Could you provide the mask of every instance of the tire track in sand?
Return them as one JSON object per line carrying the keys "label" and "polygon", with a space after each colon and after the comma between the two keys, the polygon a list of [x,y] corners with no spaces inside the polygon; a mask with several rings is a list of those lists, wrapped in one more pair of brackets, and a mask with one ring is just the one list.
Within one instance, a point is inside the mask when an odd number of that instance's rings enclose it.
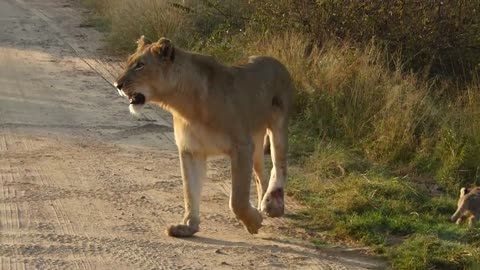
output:
{"label": "tire track in sand", "polygon": [[[7,159],[2,158],[3,153],[8,152],[8,146],[11,136],[7,134],[1,136],[0,143],[0,198],[8,198],[16,196],[16,191],[7,184],[14,182],[14,172]],[[0,232],[8,232],[19,231],[21,227],[20,209],[17,203],[13,202],[14,203],[0,203]],[[25,269],[25,264],[14,257],[4,257],[2,252],[0,254],[0,263],[1,269],[9,270],[18,269]],[[11,244],[15,243],[15,238],[14,238],[7,242]]]}

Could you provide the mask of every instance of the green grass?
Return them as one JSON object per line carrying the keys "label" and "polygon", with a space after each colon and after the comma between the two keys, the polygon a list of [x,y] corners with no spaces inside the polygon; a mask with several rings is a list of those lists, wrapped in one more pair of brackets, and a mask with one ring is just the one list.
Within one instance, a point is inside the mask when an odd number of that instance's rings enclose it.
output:
{"label": "green grass", "polygon": [[298,226],[305,227],[311,234],[313,242],[322,243],[328,242],[332,243],[341,239],[344,244],[356,243],[372,247],[375,252],[384,256],[390,261],[394,269],[478,269],[480,265],[480,229],[469,230],[464,226],[458,226],[450,222],[449,218],[455,210],[455,200],[446,196],[432,196],[423,188],[415,184],[408,178],[391,177],[372,172],[361,174],[353,173],[346,176],[330,180],[318,178],[311,174],[304,174],[305,167],[293,167],[287,193],[308,206],[307,210],[293,217]]}

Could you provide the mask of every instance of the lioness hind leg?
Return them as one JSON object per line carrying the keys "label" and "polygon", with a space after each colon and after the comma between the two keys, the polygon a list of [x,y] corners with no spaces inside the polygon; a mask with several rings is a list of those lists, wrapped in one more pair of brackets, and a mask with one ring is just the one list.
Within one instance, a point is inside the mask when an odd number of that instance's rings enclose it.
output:
{"label": "lioness hind leg", "polygon": [[175,237],[190,237],[199,231],[199,227],[200,221],[199,212],[202,184],[206,176],[206,156],[194,155],[190,153],[180,151],[180,157],[181,169],[183,182],[185,209],[185,215],[182,224],[174,225],[170,226],[167,230],[167,235]]}
{"label": "lioness hind leg", "polygon": [[262,225],[262,216],[259,211],[250,204],[250,188],[252,173],[254,146],[252,142],[247,142],[236,146],[236,150],[232,151],[231,158],[232,185],[230,197],[230,207],[235,215],[245,226],[249,233],[256,234]]}
{"label": "lioness hind leg", "polygon": [[255,148],[253,158],[254,177],[255,177],[257,193],[257,209],[261,210],[261,205],[263,197],[267,187],[268,183],[267,183],[264,171],[264,136],[260,135],[256,136],[254,140],[255,142]]}
{"label": "lioness hind leg", "polygon": [[273,165],[268,186],[267,191],[262,201],[261,210],[266,213],[270,217],[281,217],[284,213],[284,187],[287,176],[287,158],[288,142],[287,127],[288,125],[286,117],[280,117],[270,126],[268,133],[270,140],[270,148]]}

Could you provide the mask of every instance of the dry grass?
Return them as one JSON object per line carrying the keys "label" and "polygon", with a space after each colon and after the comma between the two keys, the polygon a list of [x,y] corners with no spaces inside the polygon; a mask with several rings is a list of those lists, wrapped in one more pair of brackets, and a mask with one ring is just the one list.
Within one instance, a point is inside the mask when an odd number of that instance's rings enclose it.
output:
{"label": "dry grass", "polygon": [[191,17],[186,12],[174,7],[171,3],[182,2],[180,1],[152,0],[137,0],[133,1],[127,0],[89,0],[90,4],[96,8],[97,12],[109,20],[111,30],[107,38],[111,50],[115,52],[122,53],[131,51],[135,46],[135,42],[142,34],[152,40],[156,40],[161,37],[168,37],[181,46],[186,46],[191,42],[193,29]]}
{"label": "dry grass", "polygon": [[369,160],[387,163],[407,158],[413,154],[416,148],[418,127],[427,121],[431,121],[434,111],[430,94],[430,86],[428,82],[419,80],[413,75],[402,74],[398,65],[392,72],[385,64],[386,54],[374,44],[362,49],[354,48],[347,43],[340,45],[333,43],[325,45],[321,48],[313,47],[307,57],[304,52],[312,45],[302,35],[290,33],[281,36],[277,36],[250,43],[246,50],[252,53],[276,56],[287,65],[296,83],[299,94],[298,109],[302,119],[309,121],[308,128],[315,131],[317,137],[332,137],[343,140],[361,151]]}

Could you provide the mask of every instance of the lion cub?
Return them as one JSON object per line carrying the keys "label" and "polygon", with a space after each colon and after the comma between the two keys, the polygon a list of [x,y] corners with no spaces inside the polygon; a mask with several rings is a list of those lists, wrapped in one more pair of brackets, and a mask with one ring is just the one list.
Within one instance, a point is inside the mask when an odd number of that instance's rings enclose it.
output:
{"label": "lion cub", "polygon": [[474,223],[480,219],[480,187],[466,188],[460,188],[460,196],[457,204],[457,208],[456,212],[452,215],[451,220],[457,224],[461,223],[462,219],[468,218],[468,223],[471,228]]}

